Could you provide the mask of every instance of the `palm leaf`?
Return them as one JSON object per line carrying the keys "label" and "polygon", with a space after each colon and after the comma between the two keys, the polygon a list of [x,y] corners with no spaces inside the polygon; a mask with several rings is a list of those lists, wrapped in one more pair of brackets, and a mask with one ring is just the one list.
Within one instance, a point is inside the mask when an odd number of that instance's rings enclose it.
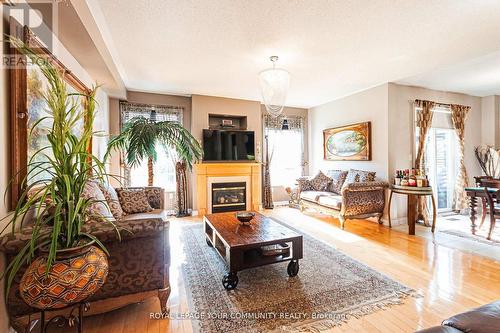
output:
{"label": "palm leaf", "polygon": [[142,117],[134,117],[124,125],[121,133],[109,141],[105,159],[107,159],[112,151],[118,150],[125,154],[127,164],[131,167],[137,166],[145,159],[151,158],[156,162],[157,154],[156,147],[161,144],[166,150],[173,149],[176,153],[178,159],[184,162],[191,168],[193,164],[202,158],[202,149],[199,143],[188,130],[183,127],[179,122],[173,121],[168,121],[154,122]]}

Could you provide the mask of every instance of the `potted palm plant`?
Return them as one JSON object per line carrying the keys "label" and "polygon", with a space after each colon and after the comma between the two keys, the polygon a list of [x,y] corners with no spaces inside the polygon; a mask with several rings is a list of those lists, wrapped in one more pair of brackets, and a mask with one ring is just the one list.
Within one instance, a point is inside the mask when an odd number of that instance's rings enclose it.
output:
{"label": "potted palm plant", "polygon": [[109,141],[106,156],[115,150],[119,150],[125,154],[126,163],[131,167],[137,166],[147,158],[148,164],[148,185],[153,186],[153,165],[157,158],[157,154],[156,150],[157,146],[162,146],[166,149],[170,148],[174,150],[176,155],[176,176],[178,216],[185,216],[187,213],[185,206],[187,194],[186,173],[186,167],[192,168],[193,164],[202,158],[202,149],[198,141],[178,121],[157,121],[144,117],[134,117],[125,124],[120,134]]}
{"label": "potted palm plant", "polygon": [[[52,122],[47,135],[49,144],[35,152],[28,162],[27,176],[22,181],[23,188],[18,202],[12,214],[6,217],[13,232],[20,228],[21,232],[29,234],[29,241],[7,267],[4,274],[7,278],[7,291],[11,286],[14,278],[24,264],[30,263],[20,282],[20,294],[28,305],[42,310],[60,308],[84,300],[100,288],[105,281],[108,272],[107,251],[101,242],[93,235],[84,231],[84,225],[89,219],[104,218],[99,213],[91,210],[91,206],[96,204],[95,199],[86,195],[86,187],[95,179],[103,180],[107,176],[104,165],[89,149],[92,137],[94,133],[92,127],[96,112],[95,97],[97,86],[90,90],[88,94],[70,93],[61,73],[47,60],[38,55],[20,40],[12,37],[8,41],[34,63],[38,64],[48,83],[48,90],[40,92],[46,103],[49,115],[34,124],[32,131],[49,117]],[[24,221],[31,211],[33,223],[27,228]],[[74,134],[79,126],[79,134]],[[84,123],[83,129],[79,124]]]}

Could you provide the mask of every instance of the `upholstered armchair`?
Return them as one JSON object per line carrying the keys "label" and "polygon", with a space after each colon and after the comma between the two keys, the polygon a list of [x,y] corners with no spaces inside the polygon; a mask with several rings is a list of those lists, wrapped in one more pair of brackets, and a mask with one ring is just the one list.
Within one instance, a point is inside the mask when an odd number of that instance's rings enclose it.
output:
{"label": "upholstered armchair", "polygon": [[385,205],[385,190],[388,186],[387,182],[373,181],[367,182],[353,183],[349,184],[342,189],[342,204],[339,216],[342,229],[346,219],[361,218],[373,216],[376,216],[379,223],[381,223],[381,217],[382,217]]}

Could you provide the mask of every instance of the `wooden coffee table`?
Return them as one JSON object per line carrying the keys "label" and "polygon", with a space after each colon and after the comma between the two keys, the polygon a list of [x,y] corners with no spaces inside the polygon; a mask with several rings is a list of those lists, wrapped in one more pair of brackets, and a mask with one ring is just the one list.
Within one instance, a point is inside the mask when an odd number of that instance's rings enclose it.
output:
{"label": "wooden coffee table", "polygon": [[[242,225],[237,219],[234,212],[229,213],[217,213],[204,216],[204,227],[207,244],[215,248],[228,267],[228,273],[223,277],[222,284],[228,291],[236,288],[238,281],[237,272],[246,269],[286,261],[290,261],[287,268],[288,275],[292,277],[297,275],[299,270],[299,260],[303,257],[302,235],[279,223],[256,212],[254,217],[249,225]],[[289,245],[289,250],[282,254],[269,256],[263,255],[262,247],[270,245],[285,245]]]}

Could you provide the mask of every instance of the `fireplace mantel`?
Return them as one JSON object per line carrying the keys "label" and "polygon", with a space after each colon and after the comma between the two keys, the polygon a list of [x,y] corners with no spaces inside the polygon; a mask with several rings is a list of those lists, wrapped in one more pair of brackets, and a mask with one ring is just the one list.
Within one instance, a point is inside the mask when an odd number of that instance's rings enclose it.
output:
{"label": "fireplace mantel", "polygon": [[262,209],[261,198],[261,163],[200,163],[194,165],[193,171],[195,178],[195,201],[194,206],[200,216],[207,214],[210,205],[208,193],[209,189],[209,179],[212,177],[248,177],[249,181],[248,187],[250,198],[248,198],[250,205],[247,209],[257,211]]}

